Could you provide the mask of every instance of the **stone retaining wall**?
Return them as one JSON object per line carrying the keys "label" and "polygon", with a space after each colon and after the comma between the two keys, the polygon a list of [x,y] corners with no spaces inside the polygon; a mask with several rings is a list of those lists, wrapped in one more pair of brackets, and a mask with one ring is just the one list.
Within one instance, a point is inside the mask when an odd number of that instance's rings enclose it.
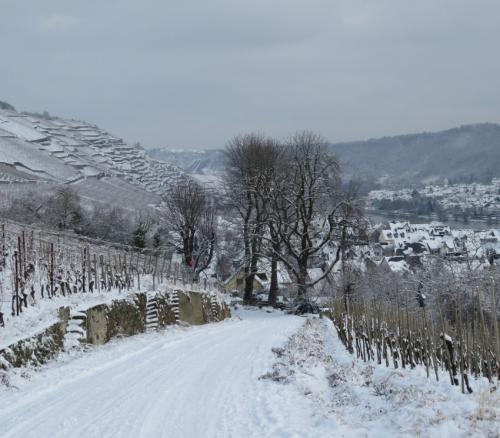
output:
{"label": "stone retaining wall", "polygon": [[[80,341],[84,344],[101,345],[118,336],[131,336],[146,331],[146,309],[147,297],[145,293],[138,293],[123,299],[115,300],[109,304],[100,304],[79,312],[87,315],[84,321],[86,332],[86,337]],[[179,321],[192,325],[198,325],[222,320],[231,316],[229,307],[208,294],[195,292],[178,291],[173,292],[178,297],[178,304],[172,298],[172,293],[157,293],[156,298],[158,314],[158,328],[176,323],[176,313]],[[38,366],[54,358],[58,353],[64,349],[64,342],[70,316],[70,310],[67,306],[59,309],[59,321],[35,336],[19,341],[0,351],[0,370],[5,370],[11,367],[20,367],[29,365]]]}

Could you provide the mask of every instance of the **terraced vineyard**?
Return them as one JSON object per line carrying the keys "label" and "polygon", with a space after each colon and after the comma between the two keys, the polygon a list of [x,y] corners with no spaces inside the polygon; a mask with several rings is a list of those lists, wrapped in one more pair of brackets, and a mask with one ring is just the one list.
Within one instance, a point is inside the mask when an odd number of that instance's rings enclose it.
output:
{"label": "terraced vineyard", "polygon": [[94,125],[85,122],[55,118],[46,119],[38,116],[23,114],[8,110],[0,110],[0,192],[7,196],[35,189],[43,190],[52,184],[72,183],[83,196],[87,196],[90,191],[95,190],[93,197],[105,202],[109,200],[120,202],[127,201],[124,192],[131,191],[130,197],[138,199],[147,204],[157,202],[157,195],[162,193],[184,173],[180,168],[173,164],[151,158],[141,146],[128,144],[119,138]]}

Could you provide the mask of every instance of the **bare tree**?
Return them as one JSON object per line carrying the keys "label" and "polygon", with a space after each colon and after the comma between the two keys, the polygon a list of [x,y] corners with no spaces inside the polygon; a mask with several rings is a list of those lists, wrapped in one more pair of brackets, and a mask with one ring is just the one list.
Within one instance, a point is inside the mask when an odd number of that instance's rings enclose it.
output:
{"label": "bare tree", "polygon": [[129,243],[136,230],[134,220],[130,217],[130,213],[123,209],[112,205],[108,207],[95,203],[87,215],[86,224],[84,230],[84,234],[93,237],[105,240],[123,243]]}
{"label": "bare tree", "polygon": [[57,188],[54,194],[48,200],[48,204],[46,209],[49,220],[54,225],[63,230],[74,229],[80,224],[83,213],[81,208],[79,195],[70,187],[65,185]]}
{"label": "bare tree", "polygon": [[[299,300],[307,299],[307,290],[327,277],[341,258],[341,254],[360,227],[361,210],[355,192],[343,191],[340,184],[340,166],[338,160],[328,153],[326,144],[322,137],[310,132],[300,132],[291,137],[286,145],[285,152],[275,173],[272,186],[268,193],[270,223],[284,250],[272,251],[288,268],[295,278]],[[326,259],[323,274],[313,280],[309,280],[307,270],[313,258],[329,252],[333,255]]]}
{"label": "bare tree", "polygon": [[[250,302],[252,297],[254,279],[257,272],[259,258],[263,255],[263,241],[262,237],[267,231],[268,220],[267,207],[268,199],[267,195],[279,152],[279,147],[275,141],[260,134],[249,134],[237,136],[228,143],[225,151],[226,159],[226,188],[233,207],[238,213],[242,228],[244,251],[245,287],[244,302]],[[277,282],[274,280],[273,284],[277,287]],[[276,278],[275,273],[271,278]],[[276,272],[276,264],[273,265]]]}
{"label": "bare tree", "polygon": [[195,181],[188,178],[184,178],[174,185],[164,198],[165,206],[165,218],[172,237],[172,243],[178,251],[183,254],[185,265],[192,270],[194,281],[198,280],[199,274],[208,268],[213,258],[216,241],[216,218],[215,209],[211,206],[205,190]]}
{"label": "bare tree", "polygon": [[30,223],[30,224],[41,220],[41,213],[43,209],[44,203],[46,201],[45,197],[32,191],[30,191],[20,198],[14,200],[9,208],[5,210],[4,215],[20,221]]}

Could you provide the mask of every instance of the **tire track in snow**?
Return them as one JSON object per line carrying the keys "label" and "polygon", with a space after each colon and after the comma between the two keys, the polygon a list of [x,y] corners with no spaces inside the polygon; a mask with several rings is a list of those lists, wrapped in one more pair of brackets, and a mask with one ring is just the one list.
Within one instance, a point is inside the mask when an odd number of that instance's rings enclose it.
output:
{"label": "tire track in snow", "polygon": [[19,391],[0,394],[0,437],[120,437],[202,437],[263,436],[272,429],[282,431],[269,422],[276,418],[263,413],[261,404],[266,404],[266,386],[258,380],[259,375],[266,371],[273,362],[272,347],[281,345],[304,322],[301,318],[248,310],[241,321],[233,320],[173,333],[168,332],[130,338],[96,349],[72,361],[43,371]]}

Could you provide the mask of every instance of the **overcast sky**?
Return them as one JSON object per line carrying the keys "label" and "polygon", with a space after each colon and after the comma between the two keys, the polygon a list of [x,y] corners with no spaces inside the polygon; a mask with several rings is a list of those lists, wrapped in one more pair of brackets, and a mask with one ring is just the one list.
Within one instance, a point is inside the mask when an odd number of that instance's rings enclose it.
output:
{"label": "overcast sky", "polygon": [[256,130],[277,136],[283,136],[298,129],[313,129],[332,141],[354,140],[395,134],[444,129],[462,124],[486,121],[500,122],[500,0],[200,0],[84,0],[0,0],[0,98],[22,110],[41,111],[92,122],[130,141],[140,141],[143,145],[183,148],[220,147],[234,134]]}

